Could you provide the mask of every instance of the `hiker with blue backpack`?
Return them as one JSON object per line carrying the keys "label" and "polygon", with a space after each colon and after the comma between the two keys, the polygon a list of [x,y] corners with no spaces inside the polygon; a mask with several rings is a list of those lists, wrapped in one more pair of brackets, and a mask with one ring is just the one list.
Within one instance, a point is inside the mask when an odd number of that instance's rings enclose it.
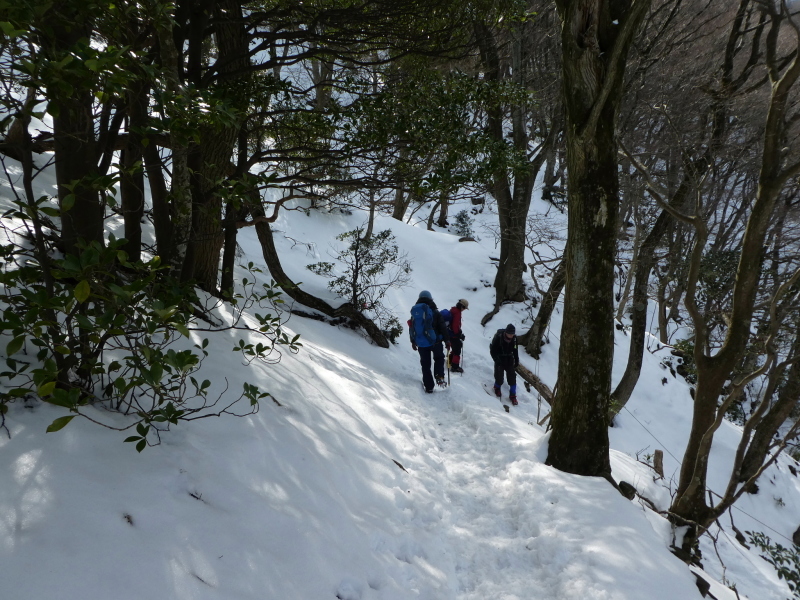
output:
{"label": "hiker with blue backpack", "polygon": [[451,343],[450,360],[450,370],[457,373],[463,373],[461,362],[461,355],[465,336],[462,330],[462,315],[463,311],[468,309],[469,303],[466,299],[459,299],[454,307],[442,310],[441,314],[447,326],[449,338]]}
{"label": "hiker with blue backpack", "polygon": [[[429,291],[423,289],[411,311],[411,318],[408,322],[410,339],[413,349],[419,352],[424,388],[427,393],[433,393],[434,385],[445,386],[444,351],[443,344],[450,350],[450,343],[445,323]],[[433,363],[433,376],[431,372],[431,363]]]}
{"label": "hiker with blue backpack", "polygon": [[514,324],[508,324],[506,328],[497,330],[490,344],[490,354],[494,362],[494,392],[497,397],[501,397],[501,390],[505,373],[510,389],[509,399],[514,406],[518,404],[516,393],[516,368],[519,364],[519,359],[517,339],[515,333],[515,328]]}

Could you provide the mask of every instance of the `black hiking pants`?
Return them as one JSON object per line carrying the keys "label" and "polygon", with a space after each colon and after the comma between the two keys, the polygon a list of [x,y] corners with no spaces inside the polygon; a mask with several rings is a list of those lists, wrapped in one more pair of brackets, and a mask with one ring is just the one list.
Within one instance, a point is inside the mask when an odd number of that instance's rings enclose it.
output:
{"label": "black hiking pants", "polygon": [[[443,342],[435,342],[432,346],[422,347],[418,347],[418,351],[420,355],[420,362],[422,369],[423,383],[426,390],[430,391],[434,389],[435,384],[434,377],[440,378],[444,378],[444,357]],[[431,363],[433,363],[433,376],[431,373]]]}
{"label": "black hiking pants", "polygon": [[495,385],[499,387],[502,386],[505,376],[510,387],[510,394],[516,394],[516,374],[514,360],[507,360],[501,359],[494,362],[494,379]]}

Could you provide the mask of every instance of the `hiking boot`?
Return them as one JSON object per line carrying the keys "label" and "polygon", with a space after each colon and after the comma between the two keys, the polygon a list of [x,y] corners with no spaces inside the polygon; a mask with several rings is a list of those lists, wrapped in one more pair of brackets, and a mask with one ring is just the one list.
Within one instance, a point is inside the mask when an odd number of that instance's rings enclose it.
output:
{"label": "hiking boot", "polygon": [[447,385],[445,379],[442,377],[436,377],[436,384],[441,387],[445,387]]}
{"label": "hiking boot", "polygon": [[517,397],[515,394],[511,394],[509,398],[512,405],[516,406],[517,405],[518,405]]}
{"label": "hiking boot", "polygon": [[451,371],[455,373],[463,373],[463,369],[458,365],[452,365],[451,367]]}
{"label": "hiking boot", "polygon": [[501,388],[495,385],[493,389],[494,389],[494,392],[497,397],[500,398],[502,394],[501,393]]}
{"label": "hiking boot", "polygon": [[432,389],[425,389],[425,392],[430,394],[431,392],[432,394],[434,390]]}

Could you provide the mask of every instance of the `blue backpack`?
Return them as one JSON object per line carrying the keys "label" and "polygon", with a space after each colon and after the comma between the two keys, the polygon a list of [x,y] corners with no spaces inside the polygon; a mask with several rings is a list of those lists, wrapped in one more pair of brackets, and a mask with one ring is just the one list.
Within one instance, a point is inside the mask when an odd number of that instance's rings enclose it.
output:
{"label": "blue backpack", "polygon": [[442,309],[440,313],[445,323],[445,324],[448,329],[451,327],[452,320],[452,316],[451,312],[447,309]]}
{"label": "blue backpack", "polygon": [[437,340],[437,335],[434,329],[433,322],[433,311],[426,303],[418,303],[411,308],[411,333],[412,339],[418,347],[425,347],[432,346]]}

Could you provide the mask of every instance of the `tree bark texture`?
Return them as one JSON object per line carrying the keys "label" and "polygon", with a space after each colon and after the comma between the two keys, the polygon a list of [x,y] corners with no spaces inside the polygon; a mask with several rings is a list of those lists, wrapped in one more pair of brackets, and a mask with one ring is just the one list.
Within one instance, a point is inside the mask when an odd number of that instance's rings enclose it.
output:
{"label": "tree bark texture", "polygon": [[399,186],[395,191],[395,197],[393,207],[392,218],[402,222],[409,205],[410,199],[410,194],[405,193],[405,189],[401,182]]}
{"label": "tree bark texture", "polygon": [[439,216],[437,221],[437,225],[442,228],[447,227],[448,223],[447,220],[449,205],[449,201],[445,194],[442,200],[440,208]]}
{"label": "tree bark texture", "polygon": [[[155,228],[158,250],[165,263],[171,266],[176,273],[180,273],[184,262],[189,238],[191,234],[192,209],[188,160],[188,140],[181,139],[173,133],[171,137],[171,175],[169,192],[162,198],[163,173],[156,172],[164,167],[154,144],[149,144],[144,151],[153,198]],[[183,60],[177,46],[182,40],[176,41],[173,19],[160,19],[155,22],[161,63],[164,73],[166,91],[176,100],[186,92],[181,80]],[[174,119],[180,119],[181,107],[168,104],[166,112],[168,117]]]}
{"label": "tree bark texture", "polygon": [[[65,251],[74,253],[78,251],[77,244],[78,240],[103,242],[103,226],[104,206],[97,191],[91,187],[91,180],[97,172],[97,150],[92,109],[92,91],[85,86],[79,86],[68,92],[57,79],[55,83],[48,91],[52,104],[55,163],[62,230],[61,236]],[[44,40],[43,51],[51,60],[58,61],[68,55],[81,38],[90,38],[91,24],[88,18],[71,5],[60,6],[56,4],[47,16],[54,33],[48,40]]]}
{"label": "tree bark texture", "polygon": [[[231,158],[238,136],[240,119],[232,118],[225,124],[205,127],[200,137],[205,141],[200,147],[194,146],[190,152],[189,163],[194,167],[191,177],[192,205],[192,234],[183,272],[193,278],[205,291],[216,292],[218,276],[220,271],[220,255],[225,237],[222,224],[222,213],[223,201],[220,194],[219,184],[230,175]],[[223,0],[214,4],[214,31],[219,53],[214,67],[218,80],[215,84],[219,93],[223,94],[232,113],[241,115],[246,107],[247,97],[237,87],[248,79],[250,66],[248,40],[244,27],[241,4],[232,0]],[[190,41],[190,68],[193,62],[194,40]],[[199,14],[198,18],[202,23],[204,16]]]}
{"label": "tree bark texture", "polygon": [[191,236],[187,249],[183,271],[187,278],[194,279],[201,288],[212,293],[217,292],[220,267],[220,255],[224,239],[222,220],[222,201],[219,191],[219,185],[230,172],[230,160],[236,137],[236,131],[226,127],[218,132],[206,131],[202,138],[206,140],[201,147],[193,147],[188,158],[191,170],[192,222]]}
{"label": "tree bark texture", "polygon": [[[499,192],[498,209],[500,224],[500,258],[494,284],[496,292],[496,305],[508,301],[520,302],[526,299],[525,286],[523,280],[525,269],[525,238],[527,217],[536,173],[532,172],[516,176],[511,194],[506,188]],[[537,172],[542,161],[538,161]]]}
{"label": "tree bark texture", "polygon": [[563,90],[566,113],[566,147],[568,186],[568,234],[565,255],[566,266],[565,303],[559,355],[558,390],[551,418],[552,430],[546,463],[561,470],[582,475],[610,477],[609,443],[607,430],[613,354],[614,266],[619,190],[615,128],[628,49],[649,7],[648,1],[558,0],[557,6],[562,22]]}

